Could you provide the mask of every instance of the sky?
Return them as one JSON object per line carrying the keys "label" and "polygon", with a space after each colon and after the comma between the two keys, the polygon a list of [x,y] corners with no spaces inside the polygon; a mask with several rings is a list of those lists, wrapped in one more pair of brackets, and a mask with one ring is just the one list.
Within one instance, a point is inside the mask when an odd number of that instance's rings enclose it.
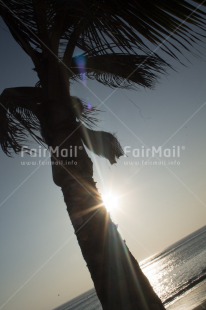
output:
{"label": "sky", "polygon": [[[118,206],[111,212],[111,216],[134,256],[140,261],[160,251],[206,224],[206,203],[205,182],[206,166],[205,162],[206,154],[205,134],[206,126],[206,89],[205,84],[206,58],[189,56],[190,61],[186,67],[174,62],[176,71],[168,70],[168,75],[162,76],[155,88],[151,90],[140,88],[136,90],[112,90],[92,81],[87,81],[85,86],[80,83],[72,84],[72,93],[94,105],[101,104],[99,128],[116,134],[127,156],[121,157],[117,164],[112,166],[103,158],[93,157],[94,165],[94,173],[100,193],[110,192],[118,197]],[[73,232],[60,189],[53,184],[50,165],[44,164],[32,166],[24,163],[32,163],[33,159],[16,155],[10,159],[0,150],[1,165],[0,182],[0,247],[0,309],[9,310],[50,310],[91,288],[93,285]],[[0,93],[4,88],[19,86],[33,86],[37,80],[31,61],[14,41],[1,22],[0,33],[1,46],[0,69]],[[164,154],[159,158],[150,158],[151,150],[161,147]],[[150,156],[142,154],[146,149]],[[170,153],[175,156],[164,157]]]}

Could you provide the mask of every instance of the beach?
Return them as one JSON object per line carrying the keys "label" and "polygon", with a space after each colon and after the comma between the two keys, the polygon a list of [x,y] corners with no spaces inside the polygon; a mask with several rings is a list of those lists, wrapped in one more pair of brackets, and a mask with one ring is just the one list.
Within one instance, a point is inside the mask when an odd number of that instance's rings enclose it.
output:
{"label": "beach", "polygon": [[[141,262],[140,266],[152,285],[157,294],[161,299],[164,305],[167,310],[206,310],[206,229],[206,225],[204,227],[186,237],[172,245],[160,253],[148,258]],[[102,307],[93,288],[87,292],[60,306],[55,310],[101,310]]]}
{"label": "beach", "polygon": [[182,297],[177,300],[174,301],[174,303],[165,308],[168,310],[206,310],[206,282],[203,283],[197,286],[190,291],[187,291],[184,295],[183,293]]}
{"label": "beach", "polygon": [[[166,310],[206,310],[206,282],[203,282],[190,290],[181,295],[181,297],[174,300],[173,303],[166,306]],[[84,309],[89,310],[91,309],[102,310],[102,308],[98,300],[94,290],[93,289],[89,291],[76,298],[60,307],[59,307],[52,310],[67,310]]]}

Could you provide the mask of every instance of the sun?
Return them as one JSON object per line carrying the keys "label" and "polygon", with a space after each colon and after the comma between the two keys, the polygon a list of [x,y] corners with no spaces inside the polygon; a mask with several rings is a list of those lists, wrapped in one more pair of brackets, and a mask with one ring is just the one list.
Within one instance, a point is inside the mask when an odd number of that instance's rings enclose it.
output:
{"label": "sun", "polygon": [[104,205],[109,213],[113,212],[114,210],[118,208],[119,200],[118,195],[117,195],[113,192],[107,192],[102,194],[102,198]]}

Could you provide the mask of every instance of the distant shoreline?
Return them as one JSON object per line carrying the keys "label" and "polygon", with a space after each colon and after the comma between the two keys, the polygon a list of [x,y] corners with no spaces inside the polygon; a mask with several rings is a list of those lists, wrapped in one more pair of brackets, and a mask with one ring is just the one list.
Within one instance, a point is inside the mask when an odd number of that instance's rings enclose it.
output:
{"label": "distant shoreline", "polygon": [[206,281],[203,281],[188,291],[185,291],[185,292],[181,297],[176,299],[172,304],[166,305],[166,309],[169,310],[186,310],[184,309],[191,310],[202,310],[206,309],[206,298],[205,294],[206,290]]}
{"label": "distant shoreline", "polygon": [[186,293],[194,288],[195,289],[197,289],[197,286],[200,285],[200,286],[205,284],[206,284],[205,279],[206,281],[206,274],[203,274],[203,275],[196,279],[195,279],[189,283],[189,285],[185,288],[184,288],[181,290],[176,294],[168,298],[164,303],[165,304],[171,303],[174,300],[178,297],[185,294]]}

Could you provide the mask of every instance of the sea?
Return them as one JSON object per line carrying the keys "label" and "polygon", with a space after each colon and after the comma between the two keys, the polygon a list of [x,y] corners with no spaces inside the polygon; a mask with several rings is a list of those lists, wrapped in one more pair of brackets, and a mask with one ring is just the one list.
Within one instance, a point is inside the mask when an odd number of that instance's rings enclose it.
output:
{"label": "sea", "polygon": [[[191,310],[203,303],[206,299],[206,226],[205,226],[177,242],[160,253],[146,259],[140,263],[141,268],[148,278],[154,289],[163,302],[165,307],[168,309],[180,309]],[[94,290],[93,289],[56,308],[55,310],[103,310]],[[206,309],[206,306],[201,306],[200,309]]]}

